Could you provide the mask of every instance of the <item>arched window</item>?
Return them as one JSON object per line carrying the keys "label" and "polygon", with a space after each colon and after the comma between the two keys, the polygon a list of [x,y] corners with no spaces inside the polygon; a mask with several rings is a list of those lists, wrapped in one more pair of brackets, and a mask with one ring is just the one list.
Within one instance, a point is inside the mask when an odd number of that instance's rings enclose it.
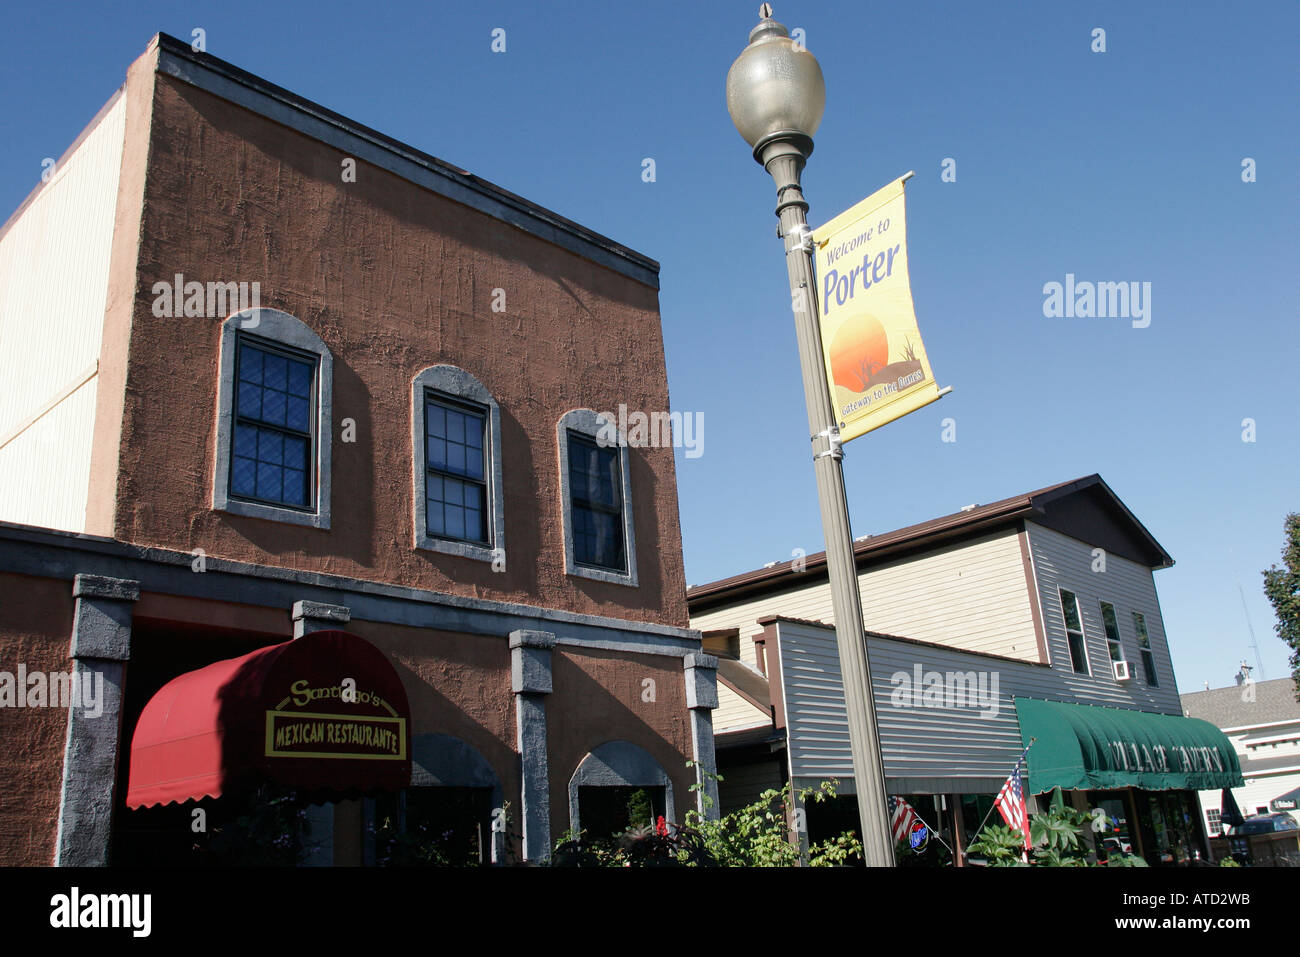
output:
{"label": "arched window", "polygon": [[413,379],[412,390],[414,541],[416,547],[484,561],[504,556],[505,534],[500,410],[498,404],[483,384],[470,373],[448,364],[426,368]]}
{"label": "arched window", "polygon": [[613,583],[634,586],[638,584],[630,476],[630,459],[626,439],[619,432],[616,423],[588,409],[575,409],[565,414],[556,426],[560,469],[561,505],[567,574]]}
{"label": "arched window", "polygon": [[672,781],[659,763],[644,749],[625,741],[609,741],[592,750],[580,763],[569,783],[570,826],[575,833],[585,829],[590,837],[599,839],[608,836],[604,831],[621,829],[629,823],[640,823],[627,816],[638,807],[647,809],[652,820],[661,814],[670,822],[676,821]]}
{"label": "arched window", "polygon": [[332,356],[319,336],[301,321],[279,309],[255,308],[232,315],[223,322],[220,351],[216,461],[212,508],[234,514],[327,529],[330,524],[330,484],[332,417]]}
{"label": "arched window", "polygon": [[368,800],[368,816],[371,820],[369,853],[376,863],[394,862],[392,840],[400,835],[416,841],[426,855],[434,850],[449,864],[504,863],[507,824],[503,790],[496,772],[477,749],[460,739],[445,734],[423,734],[412,737],[412,786]]}

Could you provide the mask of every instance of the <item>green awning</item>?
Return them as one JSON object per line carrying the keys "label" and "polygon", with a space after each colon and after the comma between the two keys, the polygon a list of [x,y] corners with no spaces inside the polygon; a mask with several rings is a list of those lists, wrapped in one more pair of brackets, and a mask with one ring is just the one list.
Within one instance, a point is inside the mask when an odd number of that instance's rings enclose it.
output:
{"label": "green awning", "polygon": [[1244,784],[1236,751],[1221,730],[1207,721],[1179,716],[1016,697],[1014,701],[1024,746],[1036,738],[1027,755],[1029,793],[1043,793],[1057,787],[1064,789],[1108,789],[1132,787],[1148,790],[1190,789],[1199,790],[1239,787]]}

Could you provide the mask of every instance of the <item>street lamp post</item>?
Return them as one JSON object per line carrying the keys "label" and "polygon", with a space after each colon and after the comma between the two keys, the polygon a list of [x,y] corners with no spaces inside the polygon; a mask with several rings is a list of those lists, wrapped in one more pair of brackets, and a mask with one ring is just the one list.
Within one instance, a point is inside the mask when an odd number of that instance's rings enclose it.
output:
{"label": "street lamp post", "polygon": [[775,183],[778,201],[776,209],[784,242],[824,534],[865,858],[868,866],[894,866],[895,862],[851,532],[841,461],[842,452],[827,383],[817,313],[811,242],[800,178],[825,106],[825,88],[821,69],[814,56],[791,39],[786,27],[772,19],[771,5],[762,4],[759,24],[751,30],[747,47],[734,62],[727,76],[727,105],[733,121]]}

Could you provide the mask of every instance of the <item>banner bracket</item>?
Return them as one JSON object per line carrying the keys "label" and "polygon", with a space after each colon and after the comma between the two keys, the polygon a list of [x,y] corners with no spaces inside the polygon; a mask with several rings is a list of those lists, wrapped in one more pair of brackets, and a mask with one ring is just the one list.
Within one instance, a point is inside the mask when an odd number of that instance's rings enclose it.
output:
{"label": "banner bracket", "polygon": [[844,454],[840,437],[839,426],[834,425],[811,437],[810,441],[815,442],[819,439],[826,438],[829,448],[813,456],[814,461],[823,457],[830,456],[839,461],[843,460]]}
{"label": "banner bracket", "polygon": [[814,243],[811,229],[805,224],[799,224],[791,229],[791,235],[797,239],[786,251],[787,257],[791,252],[812,253]]}

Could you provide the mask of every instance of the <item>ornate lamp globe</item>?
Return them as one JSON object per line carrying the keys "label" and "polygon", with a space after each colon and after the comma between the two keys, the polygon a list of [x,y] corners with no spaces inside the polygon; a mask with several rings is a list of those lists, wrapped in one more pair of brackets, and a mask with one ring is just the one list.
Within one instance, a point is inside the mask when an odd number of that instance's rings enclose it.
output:
{"label": "ornate lamp globe", "polygon": [[732,65],[727,75],[726,92],[728,109],[733,122],[742,136],[754,149],[755,158],[760,160],[763,148],[773,141],[790,141],[806,156],[812,152],[812,137],[820,124],[825,104],[825,83],[819,63],[809,51],[790,38],[787,28],[773,19],[770,3],[760,8],[760,21],[750,32],[749,43]]}

